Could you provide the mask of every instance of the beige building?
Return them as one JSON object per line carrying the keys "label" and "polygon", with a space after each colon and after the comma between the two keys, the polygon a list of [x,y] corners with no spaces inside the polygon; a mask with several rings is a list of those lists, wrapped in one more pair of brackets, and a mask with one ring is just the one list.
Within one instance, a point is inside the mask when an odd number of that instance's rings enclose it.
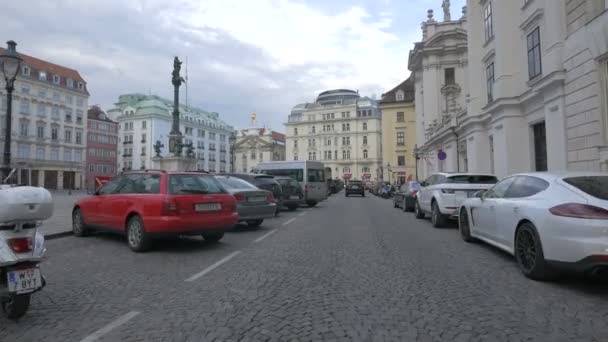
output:
{"label": "beige building", "polygon": [[234,147],[234,158],[235,172],[249,172],[256,167],[258,163],[272,161],[281,161],[285,160],[286,153],[285,149],[285,135],[265,128],[250,128],[241,130],[238,133]]}
{"label": "beige building", "polygon": [[[48,189],[78,189],[83,187],[85,160],[85,149],[87,141],[87,112],[89,95],[85,81],[77,70],[72,69],[20,53],[23,60],[20,71],[16,79],[12,105],[12,140],[11,153],[12,167],[18,169],[15,181],[24,184],[44,187]],[[0,78],[0,130],[4,135],[6,115],[6,95],[4,78]],[[3,138],[0,142],[0,150],[3,150]],[[0,53],[6,51],[0,47]]]}
{"label": "beige building", "polygon": [[416,179],[416,160],[414,154],[414,150],[416,143],[416,116],[414,104],[414,87],[413,76],[409,78],[390,91],[382,95],[380,103],[380,107],[382,119],[382,149],[383,171],[382,176],[385,181],[404,183],[405,181]]}
{"label": "beige building", "polygon": [[344,89],[337,89],[323,92],[319,94],[314,103],[299,104],[293,108],[286,124],[286,142],[287,160],[314,160],[321,161],[325,164],[326,178],[333,178],[367,180],[373,180],[381,178],[382,159],[381,150],[381,117],[377,102],[367,97],[361,97],[356,91]]}

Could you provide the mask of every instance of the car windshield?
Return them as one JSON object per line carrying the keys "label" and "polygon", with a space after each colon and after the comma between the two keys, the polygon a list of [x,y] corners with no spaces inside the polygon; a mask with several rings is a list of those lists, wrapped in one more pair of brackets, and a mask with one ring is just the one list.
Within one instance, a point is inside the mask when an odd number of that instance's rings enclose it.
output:
{"label": "car windshield", "polygon": [[493,184],[497,183],[498,179],[494,176],[488,175],[456,175],[454,176],[448,176],[445,183],[462,184]]}
{"label": "car windshield", "polygon": [[218,176],[217,179],[225,188],[230,189],[257,189],[257,187],[250,183],[244,180],[234,177],[228,177]]}
{"label": "car windshield", "polygon": [[594,197],[600,199],[604,200],[608,200],[608,176],[588,176],[584,177],[574,177],[564,178],[564,182],[565,182]]}
{"label": "car windshield", "polygon": [[180,174],[176,175],[170,175],[168,178],[168,194],[220,194],[224,192],[219,182],[211,175],[192,174]]}
{"label": "car windshield", "polygon": [[256,177],[255,179],[255,183],[257,186],[270,185],[276,185],[276,182],[274,178],[272,177]]}

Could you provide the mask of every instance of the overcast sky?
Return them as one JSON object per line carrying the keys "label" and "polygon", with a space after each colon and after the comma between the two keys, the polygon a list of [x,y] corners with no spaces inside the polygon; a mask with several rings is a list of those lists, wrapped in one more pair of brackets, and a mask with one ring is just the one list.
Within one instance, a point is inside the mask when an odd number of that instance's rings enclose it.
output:
{"label": "overcast sky", "polygon": [[[210,111],[217,111],[225,121],[237,127],[248,126],[249,114],[256,111],[259,122],[281,132],[291,108],[298,103],[312,101],[320,91],[336,88],[359,89],[362,95],[378,97],[408,77],[407,62],[408,52],[421,37],[420,24],[426,17],[427,9],[434,8],[436,20],[442,20],[441,0],[195,0],[19,0],[0,3],[0,21],[4,40],[12,39],[18,42],[18,51],[78,70],[87,82],[91,95],[88,104],[100,104],[104,110],[110,109],[120,94],[136,92],[149,93],[171,98],[172,88],[170,81],[173,55],[188,61],[188,103]],[[452,18],[459,18],[465,0],[452,0]]]}

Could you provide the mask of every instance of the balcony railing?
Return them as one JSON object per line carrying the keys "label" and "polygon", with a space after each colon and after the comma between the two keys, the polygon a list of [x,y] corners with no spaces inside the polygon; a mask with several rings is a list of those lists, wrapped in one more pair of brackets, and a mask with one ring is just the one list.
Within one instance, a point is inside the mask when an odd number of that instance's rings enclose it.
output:
{"label": "balcony railing", "polygon": [[123,145],[126,145],[133,144],[133,141],[125,141],[124,140]]}
{"label": "balcony railing", "polygon": [[132,154],[123,154],[122,156],[125,158],[133,157],[132,156]]}

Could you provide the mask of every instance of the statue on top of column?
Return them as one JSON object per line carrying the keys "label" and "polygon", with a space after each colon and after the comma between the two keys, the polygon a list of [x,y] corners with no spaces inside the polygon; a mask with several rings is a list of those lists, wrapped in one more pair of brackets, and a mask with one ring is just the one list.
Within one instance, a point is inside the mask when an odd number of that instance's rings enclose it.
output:
{"label": "statue on top of column", "polygon": [[450,0],[443,0],[442,6],[444,14],[444,21],[451,21],[450,8]]}

